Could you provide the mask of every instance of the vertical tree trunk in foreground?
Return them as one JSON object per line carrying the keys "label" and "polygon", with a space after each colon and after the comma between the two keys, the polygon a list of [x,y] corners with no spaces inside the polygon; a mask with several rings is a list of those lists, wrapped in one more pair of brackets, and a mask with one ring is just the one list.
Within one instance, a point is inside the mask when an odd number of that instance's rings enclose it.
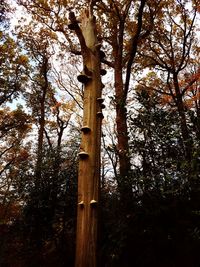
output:
{"label": "vertical tree trunk in foreground", "polygon": [[84,93],[84,108],[81,145],[79,155],[80,159],[79,164],[78,187],[78,205],[77,226],[76,249],[76,267],[96,267],[97,243],[97,211],[99,200],[100,161],[100,156],[101,122],[103,117],[102,110],[102,103],[103,99],[101,97],[102,86],[100,74],[100,46],[97,41],[95,19],[92,13],[92,6],[90,6],[88,10],[83,13],[80,28],[73,12],[70,13],[70,23],[69,28],[75,31],[80,43],[83,60],[83,72],[78,76],[78,80],[83,83],[85,88]]}

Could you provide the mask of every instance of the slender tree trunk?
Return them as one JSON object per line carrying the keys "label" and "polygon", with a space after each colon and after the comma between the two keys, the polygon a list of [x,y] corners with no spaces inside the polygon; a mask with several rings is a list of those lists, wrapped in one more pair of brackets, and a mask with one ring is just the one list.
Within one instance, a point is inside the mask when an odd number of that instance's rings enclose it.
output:
{"label": "slender tree trunk", "polygon": [[[124,94],[124,90],[122,72],[122,54],[123,48],[116,45],[115,52],[115,89],[116,97],[115,95],[116,101],[116,116],[117,138],[117,143],[118,141],[117,150],[119,158],[119,176],[117,177],[118,187],[122,203],[125,206],[132,201],[132,185],[130,181],[131,164],[130,163],[129,150],[127,121],[126,98]],[[119,40],[120,38],[123,43],[123,38],[119,36]]]}
{"label": "slender tree trunk", "polygon": [[190,163],[192,155],[192,140],[190,135],[189,134],[188,126],[187,125],[186,116],[185,112],[184,105],[181,92],[179,86],[178,82],[178,78],[176,74],[173,74],[174,88],[175,88],[176,96],[176,101],[178,112],[180,118],[180,122],[182,137],[184,143],[185,157],[188,162],[189,163]]}
{"label": "slender tree trunk", "polygon": [[123,87],[122,80],[118,71],[116,73],[115,79],[116,83],[115,87],[116,93],[116,116],[117,138],[118,144],[117,148],[119,159],[119,176],[117,180],[118,182],[118,186],[121,198],[121,199],[124,203],[127,202],[131,201],[132,195],[132,188],[130,180],[130,175],[131,167],[129,153],[128,133],[127,124],[127,113],[123,97]]}
{"label": "slender tree trunk", "polygon": [[[44,84],[41,88],[41,94],[39,106],[39,125],[38,136],[37,153],[37,157],[35,169],[35,193],[38,194],[41,192],[42,184],[42,173],[43,151],[44,140],[45,120],[45,106],[46,96],[48,88],[48,81],[47,77],[48,69],[48,60],[47,58],[43,58],[43,63],[41,67],[41,73]],[[44,260],[43,259],[41,252],[42,248],[41,229],[39,206],[40,206],[39,199],[40,198],[36,198],[35,207],[36,208],[38,213],[35,216],[35,229],[33,238],[35,239],[38,252],[38,260],[40,263]]]}
{"label": "slender tree trunk", "polygon": [[194,114],[196,113],[196,118],[195,115],[194,116],[191,120],[194,126],[196,137],[197,140],[200,141],[200,95],[197,100],[195,102],[195,112]]}
{"label": "slender tree trunk", "polygon": [[[146,0],[141,0],[138,12],[137,23],[137,30],[135,34],[131,37],[130,42],[130,49],[128,55],[128,60],[126,66],[126,73],[125,84],[123,81],[123,70],[125,66],[123,64],[124,56],[123,58],[124,47],[124,43],[125,31],[124,33],[125,22],[127,14],[121,14],[119,10],[118,16],[120,17],[119,25],[115,25],[112,43],[114,56],[115,60],[114,65],[115,80],[116,106],[116,119],[117,135],[118,147],[119,165],[119,169],[118,186],[123,206],[128,208],[130,203],[132,202],[132,195],[131,166],[129,151],[129,142],[127,122],[127,118],[126,101],[130,83],[130,79],[132,66],[137,50],[138,42],[142,28],[143,13]],[[130,6],[130,1],[128,1],[126,7],[128,13]]]}
{"label": "slender tree trunk", "polygon": [[39,118],[39,123],[38,138],[37,153],[36,172],[35,170],[36,179],[40,184],[41,176],[41,169],[43,153],[43,147],[45,120],[45,104],[46,96],[48,88],[48,81],[47,77],[48,67],[48,59],[46,58],[44,58],[42,68],[41,68],[44,81],[44,85],[41,89],[42,93],[40,100],[40,108],[39,113],[40,111]]}

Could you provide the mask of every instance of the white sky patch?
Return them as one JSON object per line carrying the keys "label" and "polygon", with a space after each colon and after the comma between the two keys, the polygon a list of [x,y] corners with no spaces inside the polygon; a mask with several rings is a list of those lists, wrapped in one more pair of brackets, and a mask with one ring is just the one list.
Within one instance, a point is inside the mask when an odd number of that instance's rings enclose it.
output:
{"label": "white sky patch", "polygon": [[24,7],[18,5],[15,0],[10,0],[8,1],[10,5],[14,10],[12,14],[10,14],[10,23],[11,31],[15,29],[15,25],[16,26],[19,24],[19,20],[23,18],[26,18],[28,24],[31,20],[31,16],[25,11]]}

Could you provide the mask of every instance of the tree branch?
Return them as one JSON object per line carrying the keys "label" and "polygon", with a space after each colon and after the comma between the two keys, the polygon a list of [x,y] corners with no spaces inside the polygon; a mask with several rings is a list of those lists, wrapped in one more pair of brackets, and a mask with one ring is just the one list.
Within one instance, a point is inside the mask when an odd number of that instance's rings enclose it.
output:
{"label": "tree branch", "polygon": [[142,28],[143,16],[143,12],[146,1],[147,0],[141,0],[141,2],[138,14],[137,32],[136,33],[131,39],[130,41],[131,43],[131,48],[130,55],[129,59],[127,63],[126,74],[125,86],[124,91],[124,99],[126,99],[128,92],[130,80],[131,70],[134,58],[136,54],[137,50],[137,45],[138,41]]}
{"label": "tree branch", "polygon": [[82,31],[79,26],[75,16],[74,12],[71,11],[69,14],[69,18],[70,22],[76,27],[74,29],[77,36],[79,40],[81,47],[81,53],[83,57],[84,60],[87,56],[88,52],[88,48],[86,44],[85,39],[83,35]]}

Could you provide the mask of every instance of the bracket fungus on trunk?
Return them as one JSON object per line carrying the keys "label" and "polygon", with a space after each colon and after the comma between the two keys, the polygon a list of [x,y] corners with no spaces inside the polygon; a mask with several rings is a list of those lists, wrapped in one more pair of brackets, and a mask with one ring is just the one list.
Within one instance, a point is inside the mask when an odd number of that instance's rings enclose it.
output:
{"label": "bracket fungus on trunk", "polygon": [[88,126],[83,126],[81,129],[82,132],[86,134],[90,132],[91,132],[91,128]]}
{"label": "bracket fungus on trunk", "polygon": [[83,160],[88,158],[89,156],[89,154],[87,152],[83,151],[79,153],[79,155],[80,159],[84,159]]}
{"label": "bracket fungus on trunk", "polygon": [[85,202],[81,201],[78,203],[78,207],[79,205],[82,209],[84,207],[84,203]]}
{"label": "bracket fungus on trunk", "polygon": [[102,90],[105,86],[102,82],[101,85]]}
{"label": "bracket fungus on trunk", "polygon": [[101,75],[103,76],[107,74],[107,71],[105,69],[101,69],[100,72]]}
{"label": "bracket fungus on trunk", "polygon": [[99,103],[103,103],[104,101],[104,99],[102,98],[97,98],[97,100]]}
{"label": "bracket fungus on trunk", "polygon": [[105,55],[104,51],[100,50],[100,58],[102,61],[105,57]]}
{"label": "bracket fungus on trunk", "polygon": [[87,75],[83,72],[77,76],[78,81],[84,84],[86,84],[93,79],[92,78],[92,77]]}
{"label": "bracket fungus on trunk", "polygon": [[92,199],[90,202],[90,204],[92,207],[96,207],[98,203],[96,200]]}
{"label": "bracket fungus on trunk", "polygon": [[104,117],[103,113],[100,111],[98,112],[97,113],[97,117],[103,119]]}

